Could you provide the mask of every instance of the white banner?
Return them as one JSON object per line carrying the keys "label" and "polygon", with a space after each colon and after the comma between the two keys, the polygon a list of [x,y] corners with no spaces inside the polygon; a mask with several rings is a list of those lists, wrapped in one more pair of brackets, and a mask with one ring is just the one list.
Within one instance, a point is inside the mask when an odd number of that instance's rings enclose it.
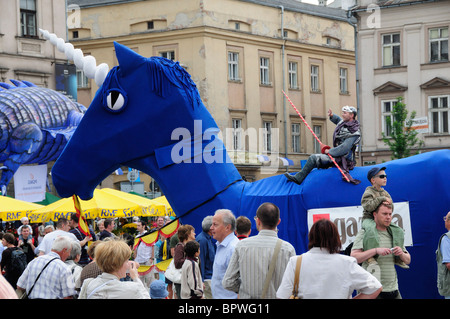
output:
{"label": "white banner", "polygon": [[[328,219],[334,222],[338,229],[342,245],[342,249],[345,249],[349,244],[353,242],[358,232],[361,228],[363,210],[362,206],[351,206],[347,207],[338,207],[330,208],[312,209],[308,210],[308,230],[312,227],[313,223],[319,219],[324,218]],[[394,203],[394,210],[392,218],[392,222],[402,228],[405,232],[405,246],[412,246],[413,244],[410,217],[409,202],[400,202],[398,203]]]}
{"label": "white banner", "polygon": [[37,202],[41,201],[45,199],[46,186],[47,178],[47,164],[40,165],[20,166],[14,175],[14,180],[15,198],[19,200],[30,202]]}

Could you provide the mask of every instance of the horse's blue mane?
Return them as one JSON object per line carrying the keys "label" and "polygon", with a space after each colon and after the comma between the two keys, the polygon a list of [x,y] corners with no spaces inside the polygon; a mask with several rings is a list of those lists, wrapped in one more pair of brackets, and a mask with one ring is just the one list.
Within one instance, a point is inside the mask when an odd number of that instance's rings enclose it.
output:
{"label": "horse's blue mane", "polygon": [[[146,65],[148,72],[144,73],[144,76],[149,77],[151,84],[150,90],[163,98],[168,97],[171,93],[172,85],[183,90],[187,102],[194,108],[201,104],[201,99],[197,89],[196,85],[191,78],[190,74],[178,63],[162,57],[155,57],[146,58]],[[108,89],[112,80],[114,80],[118,84],[121,82],[116,78],[120,72],[120,65],[113,68],[106,77],[102,87],[103,93]]]}

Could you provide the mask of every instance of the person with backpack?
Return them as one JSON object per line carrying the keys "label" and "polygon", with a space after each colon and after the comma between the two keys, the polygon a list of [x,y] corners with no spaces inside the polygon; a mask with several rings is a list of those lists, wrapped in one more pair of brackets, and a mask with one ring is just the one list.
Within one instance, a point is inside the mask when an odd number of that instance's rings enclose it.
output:
{"label": "person with backpack", "polygon": [[2,254],[1,266],[1,270],[4,271],[4,277],[11,285],[15,290],[17,287],[17,282],[19,277],[21,276],[27,265],[27,259],[25,254],[21,248],[15,247],[16,239],[14,235],[10,233],[7,233],[3,236],[2,243],[6,248]]}

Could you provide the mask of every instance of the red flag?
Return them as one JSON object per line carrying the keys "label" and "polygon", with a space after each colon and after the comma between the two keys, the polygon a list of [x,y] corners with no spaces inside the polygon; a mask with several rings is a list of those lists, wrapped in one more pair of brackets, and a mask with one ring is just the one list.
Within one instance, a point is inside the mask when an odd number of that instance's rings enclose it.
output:
{"label": "red flag", "polygon": [[74,205],[75,206],[76,216],[77,216],[79,220],[78,225],[78,229],[85,235],[90,237],[91,235],[86,221],[84,217],[81,213],[81,205],[78,197],[76,196],[78,195],[73,195]]}

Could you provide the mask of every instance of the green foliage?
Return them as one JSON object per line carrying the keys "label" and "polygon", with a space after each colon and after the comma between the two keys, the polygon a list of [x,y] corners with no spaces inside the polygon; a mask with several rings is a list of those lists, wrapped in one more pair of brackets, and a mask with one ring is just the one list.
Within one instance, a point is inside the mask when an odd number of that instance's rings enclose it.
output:
{"label": "green foliage", "polygon": [[414,110],[408,119],[408,112],[406,108],[406,104],[403,103],[403,98],[399,97],[396,104],[394,105],[392,113],[393,119],[392,124],[390,118],[387,118],[387,125],[391,127],[391,134],[387,137],[383,131],[382,136],[383,142],[389,147],[392,152],[391,159],[398,159],[411,156],[411,150],[423,146],[423,142],[417,137],[418,133],[415,129],[411,129],[416,113]]}

